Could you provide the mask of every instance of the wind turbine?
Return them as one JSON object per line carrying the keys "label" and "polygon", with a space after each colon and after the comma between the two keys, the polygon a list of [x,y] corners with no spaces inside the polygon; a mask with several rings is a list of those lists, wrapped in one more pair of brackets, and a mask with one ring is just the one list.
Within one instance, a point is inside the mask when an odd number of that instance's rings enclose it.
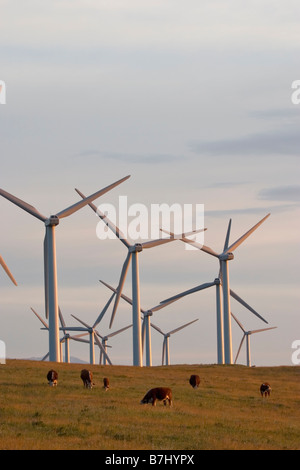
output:
{"label": "wind turbine", "polygon": [[[90,203],[89,205],[93,210],[103,221],[107,226],[120,240],[124,244],[128,251],[121,273],[114,306],[109,327],[111,328],[114,320],[128,271],[131,260],[132,262],[132,313],[133,335],[133,365],[142,367],[142,354],[141,331],[140,304],[140,291],[139,268],[139,254],[145,249],[153,248],[170,242],[175,240],[176,238],[161,239],[162,238],[142,243],[135,243],[133,244],[128,241],[118,227],[113,224],[104,213],[100,212],[94,204]],[[77,189],[76,188],[77,193],[83,198],[85,198],[84,194]]]}
{"label": "wind turbine", "polygon": [[0,254],[0,264],[6,273],[13,283],[17,286],[17,283],[9,269],[4,260],[2,256]]}
{"label": "wind turbine", "polygon": [[[119,334],[124,331],[132,327],[132,323],[131,325],[127,326],[109,334],[102,337],[102,345],[106,353],[107,353],[107,347],[108,347],[107,343],[108,339]],[[100,359],[99,364],[107,365],[107,359],[105,355],[104,357],[102,350],[100,352]]]}
{"label": "wind turbine", "polygon": [[196,319],[177,328],[172,330],[167,333],[165,333],[158,327],[152,323],[151,326],[161,334],[164,336],[162,352],[162,364],[163,366],[165,361],[165,365],[170,365],[169,341],[170,336],[195,322],[199,320],[197,319]]}
{"label": "wind turbine", "polygon": [[222,284],[223,296],[223,305],[224,327],[224,344],[225,364],[232,364],[232,344],[231,321],[230,295],[235,296],[236,294],[230,290],[229,277],[229,268],[228,261],[233,260],[234,256],[233,252],[268,218],[271,214],[268,214],[261,220],[243,235],[232,244],[229,247],[229,240],[231,228],[231,219],[230,219],[224,246],[223,252],[219,254],[207,246],[198,244],[196,242],[192,241],[185,237],[181,240],[219,259],[220,267],[220,275]]}
{"label": "wind turbine", "polygon": [[103,195],[129,178],[129,175],[88,197],[65,209],[49,217],[44,216],[36,208],[0,188],[0,194],[11,202],[30,214],[40,220],[45,224],[46,232],[44,243],[44,265],[45,287],[45,306],[46,318],[49,319],[49,355],[50,361],[56,362],[60,362],[59,333],[57,279],[56,251],[55,234],[55,227],[59,224],[61,219],[71,215],[79,210],[97,198]]}
{"label": "wind turbine", "polygon": [[241,341],[235,360],[234,364],[236,364],[238,357],[244,341],[246,337],[246,350],[247,366],[251,368],[251,363],[250,342],[250,336],[253,334],[273,329],[275,329],[278,327],[271,327],[263,329],[261,329],[246,331],[240,321],[231,313],[232,316],[236,322],[242,330],[244,334]]}
{"label": "wind turbine", "polygon": [[[63,362],[70,363],[69,341],[70,340],[72,340],[87,343],[89,342],[80,338],[84,335],[81,335],[71,336],[65,331],[64,326],[65,328],[65,323],[60,309],[59,308],[60,320],[64,334],[64,335],[60,340],[60,345],[61,347],[64,342],[65,344],[65,361]],[[39,315],[35,310],[31,307],[32,312],[34,313],[36,317],[40,320],[46,330],[49,331],[49,326]],[[49,351],[42,359],[42,361],[46,360],[49,355]],[[62,351],[60,346],[60,353],[61,363],[62,361]]]}
{"label": "wind turbine", "polygon": [[[175,301],[173,299],[169,301],[162,304],[162,303],[158,305],[147,310],[140,308],[140,312],[143,314],[142,333],[142,351],[145,342],[146,358],[146,366],[152,366],[152,360],[151,337],[150,319],[154,312],[158,311],[167,306]],[[121,293],[121,297],[128,303],[132,306],[133,300]],[[117,293],[117,289],[115,289],[111,286],[103,281],[99,281],[114,292]]]}

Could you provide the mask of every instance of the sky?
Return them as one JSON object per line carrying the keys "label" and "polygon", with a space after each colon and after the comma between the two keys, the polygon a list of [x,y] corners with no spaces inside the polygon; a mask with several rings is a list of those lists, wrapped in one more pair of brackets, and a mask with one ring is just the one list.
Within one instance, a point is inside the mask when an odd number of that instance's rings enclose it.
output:
{"label": "sky", "polygon": [[[127,175],[132,175],[127,181],[95,202],[114,205],[119,216],[120,196],[127,197],[128,208],[140,203],[150,211],[153,204],[204,204],[205,243],[219,253],[223,249],[228,223],[232,218],[231,243],[236,240],[267,214],[272,214],[234,253],[235,257],[230,263],[230,287],[262,315],[274,329],[251,336],[252,363],[258,366],[292,365],[293,343],[300,340],[299,293],[300,105],[292,101],[292,83],[300,78],[298,65],[300,5],[298,1],[254,0],[245,4],[236,0],[221,1],[91,0],[1,0],[0,5],[0,79],[6,84],[6,104],[0,104],[1,160],[0,187],[31,204],[46,216],[55,213],[78,201],[77,188],[88,195]],[[29,307],[33,307],[44,319],[43,249],[44,225],[5,199],[0,197],[1,229],[0,252],[18,282],[18,288],[11,284],[4,271],[0,272],[0,339],[5,342],[7,358],[41,357],[48,352],[48,335]],[[103,280],[116,287],[127,251],[119,240],[100,240],[97,236],[99,220],[88,206],[62,221],[57,229],[57,252],[59,303],[67,325],[78,326],[71,313],[88,323],[93,323],[109,298],[111,292],[98,281]],[[218,260],[199,250],[188,251],[182,242],[177,242],[143,251],[140,256],[141,307],[147,309],[174,295],[203,283],[213,281],[219,272]],[[198,318],[197,322],[170,337],[171,363],[207,364],[216,363],[216,310],[214,289],[210,289],[184,298],[152,316],[153,323],[166,332]],[[131,329],[111,339],[109,354],[113,364],[132,365],[132,344]],[[111,310],[107,312],[98,329],[101,334],[108,334],[131,323],[131,307],[121,300],[111,331],[109,325]],[[265,324],[233,300],[230,308],[247,330],[265,328]],[[162,335],[152,330],[153,365],[161,365]],[[89,357],[88,345],[71,342],[71,355],[86,361]],[[242,332],[233,321],[232,328],[234,358],[242,337]],[[130,271],[123,290],[131,298]],[[239,355],[239,364],[247,363],[244,348]]]}

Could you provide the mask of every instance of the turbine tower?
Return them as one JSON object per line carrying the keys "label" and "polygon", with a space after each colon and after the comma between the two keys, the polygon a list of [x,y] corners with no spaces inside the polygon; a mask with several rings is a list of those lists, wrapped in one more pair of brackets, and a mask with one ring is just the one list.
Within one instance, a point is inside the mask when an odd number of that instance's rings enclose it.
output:
{"label": "turbine tower", "polygon": [[[132,324],[131,324],[116,331],[102,337],[102,345],[106,353],[107,353],[107,347],[109,347],[107,344],[108,339],[119,334],[124,331],[132,327]],[[107,365],[107,360],[105,356],[103,354],[102,349],[100,352],[100,357],[99,364]]]}
{"label": "turbine tower", "polygon": [[58,297],[57,288],[57,273],[56,254],[55,229],[59,224],[61,219],[67,217],[76,212],[97,198],[103,195],[129,178],[129,175],[88,197],[65,209],[49,217],[44,216],[36,208],[0,188],[0,195],[4,197],[45,224],[46,232],[44,243],[44,262],[45,284],[45,308],[46,318],[49,319],[49,360],[55,362],[60,362],[59,329]]}
{"label": "turbine tower", "polygon": [[[171,300],[160,304],[147,310],[140,308],[140,312],[143,314],[142,333],[142,352],[144,349],[144,345],[145,343],[146,357],[146,366],[152,366],[152,359],[151,336],[150,319],[154,312],[158,311],[167,306],[176,300]],[[133,303],[132,299],[128,297],[121,293],[121,296],[125,301],[131,305]],[[117,293],[117,289],[115,289],[111,286],[103,281],[99,281],[114,292]]]}
{"label": "turbine tower", "polygon": [[[113,310],[109,327],[111,328],[114,320],[124,285],[131,260],[132,262],[132,313],[133,335],[133,365],[136,366],[142,367],[143,363],[142,358],[141,326],[140,309],[140,289],[139,266],[139,254],[145,249],[153,248],[170,242],[175,240],[175,238],[159,239],[142,243],[135,243],[133,244],[128,241],[118,227],[113,224],[104,213],[100,212],[94,204],[90,203],[89,205],[93,210],[103,221],[107,226],[127,248],[128,252],[124,263],[122,269]],[[76,188],[77,193],[83,198],[85,198],[84,194],[77,189]]]}
{"label": "turbine tower", "polygon": [[230,219],[224,246],[223,252],[219,254],[207,246],[198,244],[186,238],[181,240],[219,259],[220,267],[220,275],[222,284],[223,296],[223,305],[224,327],[224,344],[225,364],[232,364],[232,343],[231,322],[231,318],[230,295],[231,295],[229,279],[229,268],[228,261],[233,260],[234,256],[233,252],[267,219],[271,215],[269,214],[260,221],[249,230],[232,244],[229,247],[229,240],[231,228],[231,219]]}
{"label": "turbine tower", "polygon": [[271,327],[263,329],[261,329],[246,331],[240,321],[231,313],[232,316],[236,322],[242,330],[244,334],[241,341],[235,360],[234,364],[236,364],[238,357],[245,339],[246,337],[246,354],[247,366],[251,368],[251,363],[250,342],[250,336],[253,334],[273,329],[275,329],[278,327]]}
{"label": "turbine tower", "polygon": [[1,255],[0,256],[0,264],[6,273],[13,283],[17,286],[17,283],[9,269]]}
{"label": "turbine tower", "polygon": [[151,326],[161,334],[164,336],[162,352],[162,365],[170,365],[170,360],[169,343],[169,339],[171,335],[179,331],[197,321],[199,320],[197,319],[196,319],[177,328],[168,332],[169,333],[164,333],[161,329],[152,323]]}

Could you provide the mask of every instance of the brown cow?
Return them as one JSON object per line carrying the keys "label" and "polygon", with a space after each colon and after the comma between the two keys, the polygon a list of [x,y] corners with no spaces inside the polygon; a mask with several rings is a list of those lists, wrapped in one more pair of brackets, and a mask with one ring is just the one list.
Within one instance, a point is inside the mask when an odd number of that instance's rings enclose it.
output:
{"label": "brown cow", "polygon": [[103,380],[103,386],[106,392],[109,388],[109,379],[105,377]]}
{"label": "brown cow", "polygon": [[83,369],[80,376],[83,382],[84,387],[87,388],[92,389],[93,385],[96,385],[92,382],[93,380],[93,376],[92,372],[86,369]]}
{"label": "brown cow", "polygon": [[262,384],[260,388],[260,392],[262,397],[265,397],[270,396],[270,393],[272,389],[271,388],[269,383],[266,382]]}
{"label": "brown cow", "polygon": [[189,381],[190,385],[195,389],[199,387],[200,383],[200,377],[197,375],[191,375]]}
{"label": "brown cow", "polygon": [[157,387],[159,388],[154,388],[149,390],[141,401],[140,404],[145,404],[152,403],[152,406],[156,406],[156,400],[163,401],[164,405],[166,405],[168,400],[170,406],[172,406],[172,392],[170,388],[162,387]]}
{"label": "brown cow", "polygon": [[47,378],[49,386],[57,386],[58,382],[58,374],[55,370],[51,369],[47,374]]}

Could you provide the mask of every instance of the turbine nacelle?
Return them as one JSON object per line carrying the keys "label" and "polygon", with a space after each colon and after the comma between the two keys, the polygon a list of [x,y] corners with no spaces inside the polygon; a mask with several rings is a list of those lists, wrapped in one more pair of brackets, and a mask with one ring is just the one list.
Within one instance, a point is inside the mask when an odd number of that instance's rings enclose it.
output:
{"label": "turbine nacelle", "polygon": [[143,251],[143,245],[141,243],[137,243],[132,246],[130,246],[129,251],[131,253],[138,253]]}
{"label": "turbine nacelle", "polygon": [[49,226],[55,226],[59,225],[59,221],[60,223],[58,216],[54,215],[51,215],[53,216],[49,216],[51,217],[45,221],[45,225],[46,227]]}
{"label": "turbine nacelle", "polygon": [[219,256],[219,260],[222,261],[229,261],[234,259],[234,254],[230,252],[226,253],[224,253]]}

